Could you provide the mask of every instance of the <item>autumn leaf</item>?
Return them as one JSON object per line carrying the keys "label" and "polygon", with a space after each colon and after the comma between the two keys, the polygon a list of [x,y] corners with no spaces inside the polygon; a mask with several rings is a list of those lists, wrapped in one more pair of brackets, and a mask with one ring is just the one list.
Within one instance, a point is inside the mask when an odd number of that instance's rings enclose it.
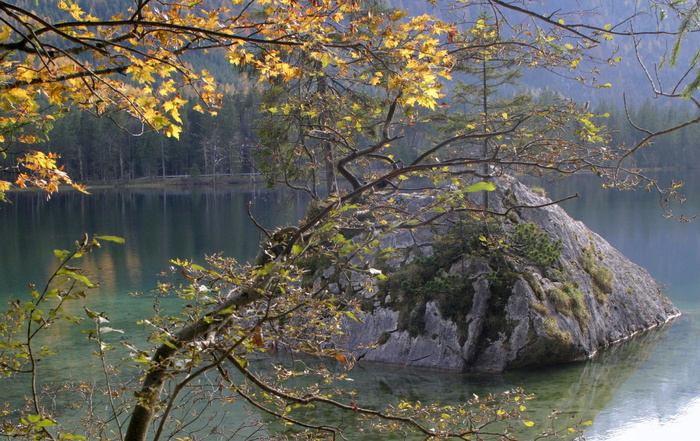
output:
{"label": "autumn leaf", "polygon": [[336,354],[334,358],[342,363],[346,365],[348,365],[350,364],[348,360],[344,355],[340,354]]}
{"label": "autumn leaf", "polygon": [[259,347],[261,347],[264,345],[264,341],[262,332],[262,328],[260,326],[256,326],[253,331],[253,335],[252,340],[255,345]]}

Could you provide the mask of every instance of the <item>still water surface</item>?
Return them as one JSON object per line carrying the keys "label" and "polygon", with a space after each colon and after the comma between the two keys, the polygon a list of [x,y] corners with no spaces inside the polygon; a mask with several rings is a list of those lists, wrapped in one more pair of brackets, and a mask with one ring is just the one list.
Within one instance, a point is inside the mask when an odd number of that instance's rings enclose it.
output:
{"label": "still water surface", "polygon": [[[700,379],[697,375],[700,358],[697,342],[700,331],[700,223],[682,224],[663,218],[653,194],[603,191],[598,182],[583,176],[548,187],[551,197],[560,197],[579,192],[582,197],[564,204],[568,212],[603,236],[635,262],[647,268],[661,284],[667,284],[666,293],[682,311],[684,315],[663,329],[642,335],[587,362],[500,375],[459,375],[362,365],[351,371],[355,387],[367,405],[385,405],[400,398],[445,402],[462,401],[476,393],[497,392],[519,385],[539,396],[530,408],[536,415],[554,409],[595,421],[586,438],[601,441],[687,439],[700,417]],[[25,294],[27,282],[39,283],[51,273],[55,260],[52,249],[67,248],[85,232],[124,236],[126,245],[111,245],[89,257],[83,265],[99,275],[101,287],[88,298],[88,308],[113,312],[112,324],[133,334],[143,330],[133,323],[149,312],[150,299],[129,297],[130,292],[148,292],[159,279],[157,274],[168,267],[170,258],[195,259],[220,251],[241,261],[254,258],[260,236],[246,213],[246,202],[253,201],[251,212],[267,228],[291,223],[303,216],[305,200],[297,194],[246,189],[202,190],[187,191],[133,190],[96,191],[90,196],[63,192],[47,202],[38,194],[13,194],[13,204],[0,206],[0,299],[13,299]],[[71,369],[80,369],[80,359],[68,355],[51,372],[57,381]],[[0,402],[16,398],[17,391],[9,384],[0,385]],[[700,213],[700,196],[686,203],[685,215]],[[700,186],[700,179],[687,183],[688,193]],[[67,341],[81,336],[63,336]]]}

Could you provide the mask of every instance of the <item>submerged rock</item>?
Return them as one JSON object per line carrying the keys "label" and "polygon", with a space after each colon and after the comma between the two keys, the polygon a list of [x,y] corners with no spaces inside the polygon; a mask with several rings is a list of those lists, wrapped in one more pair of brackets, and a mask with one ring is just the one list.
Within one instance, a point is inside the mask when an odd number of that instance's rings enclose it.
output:
{"label": "submerged rock", "polygon": [[[394,232],[382,238],[381,248],[395,248],[394,258],[370,263],[383,270],[388,279],[374,286],[357,276],[350,277],[348,288],[365,299],[361,323],[345,320],[345,340],[338,343],[359,360],[460,371],[474,370],[496,371],[579,360],[591,357],[600,349],[667,322],[681,313],[662,295],[657,284],[647,271],[632,262],[582,223],[571,218],[557,205],[548,205],[551,201],[534,193],[513,178],[502,178],[490,198],[490,208],[508,215],[489,222],[454,213],[444,216],[439,224]],[[433,196],[401,195],[415,213],[435,200]],[[523,209],[519,206],[542,206]]]}

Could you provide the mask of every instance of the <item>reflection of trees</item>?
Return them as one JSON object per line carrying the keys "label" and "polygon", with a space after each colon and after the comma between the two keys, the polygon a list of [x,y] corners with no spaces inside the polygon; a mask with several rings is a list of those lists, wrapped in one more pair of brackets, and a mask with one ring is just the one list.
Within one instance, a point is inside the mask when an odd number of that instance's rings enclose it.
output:
{"label": "reflection of trees", "polygon": [[255,201],[251,209],[257,220],[269,228],[294,222],[304,215],[307,201],[304,197],[290,192],[236,188],[218,190],[166,191],[155,189],[95,190],[87,197],[76,192],[57,193],[47,205],[44,194],[24,193],[11,195],[12,204],[4,204],[0,213],[0,230],[13,233],[3,235],[0,250],[0,263],[3,269],[0,296],[13,297],[25,292],[26,283],[46,280],[58,262],[52,254],[53,248],[69,248],[84,232],[120,236],[126,239],[125,245],[104,250],[100,253],[87,255],[81,265],[91,274],[100,273],[101,296],[153,288],[156,284],[156,274],[168,267],[170,258],[201,258],[205,255],[223,251],[242,262],[254,258],[258,250],[258,231],[248,217],[246,207],[247,201]]}
{"label": "reflection of trees", "polygon": [[[367,363],[356,366],[348,375],[354,380],[352,387],[364,401],[360,404],[366,407],[383,407],[397,402],[403,398],[428,404],[437,401],[444,405],[467,401],[475,394],[483,396],[489,393],[495,393],[521,386],[526,387],[526,392],[537,392],[536,398],[528,403],[528,419],[544,422],[553,409],[561,411],[562,424],[570,424],[571,417],[578,421],[592,420],[612,402],[619,390],[636,371],[648,361],[658,342],[667,334],[669,327],[663,327],[638,335],[631,339],[601,352],[593,359],[585,362],[498,374],[459,374]],[[321,413],[314,415],[320,418],[329,416]]]}

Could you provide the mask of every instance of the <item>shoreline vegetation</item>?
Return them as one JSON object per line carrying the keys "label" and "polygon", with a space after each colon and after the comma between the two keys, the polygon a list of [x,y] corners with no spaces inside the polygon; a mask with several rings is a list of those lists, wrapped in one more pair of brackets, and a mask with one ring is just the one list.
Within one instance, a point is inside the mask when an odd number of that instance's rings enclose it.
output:
{"label": "shoreline vegetation", "polygon": [[[212,187],[225,186],[267,185],[265,175],[257,173],[205,174],[191,174],[141,177],[133,179],[87,180],[78,182],[86,187],[88,192],[92,189],[152,188]],[[9,193],[41,191],[45,191],[35,187],[19,188],[15,186],[5,191]],[[685,170],[680,168],[657,167],[645,169],[649,172],[678,171]],[[518,179],[529,187],[538,186],[531,178],[524,175],[517,175]],[[68,185],[61,185],[58,191],[80,191]],[[594,172],[580,171],[579,174],[591,174]],[[538,181],[547,177],[533,178]]]}
{"label": "shoreline vegetation", "polygon": [[[86,186],[88,193],[92,190],[110,189],[143,188],[161,188],[166,189],[171,188],[194,187],[212,187],[223,186],[221,187],[256,185],[266,185],[263,175],[258,173],[241,173],[237,174],[199,175],[174,175],[146,177],[134,179],[122,180],[117,179],[113,180],[85,181],[80,183]],[[43,192],[44,190],[34,187],[21,188],[13,187],[7,191],[7,193],[30,192]],[[59,191],[64,192],[77,192],[78,190],[68,185],[61,185]]]}

